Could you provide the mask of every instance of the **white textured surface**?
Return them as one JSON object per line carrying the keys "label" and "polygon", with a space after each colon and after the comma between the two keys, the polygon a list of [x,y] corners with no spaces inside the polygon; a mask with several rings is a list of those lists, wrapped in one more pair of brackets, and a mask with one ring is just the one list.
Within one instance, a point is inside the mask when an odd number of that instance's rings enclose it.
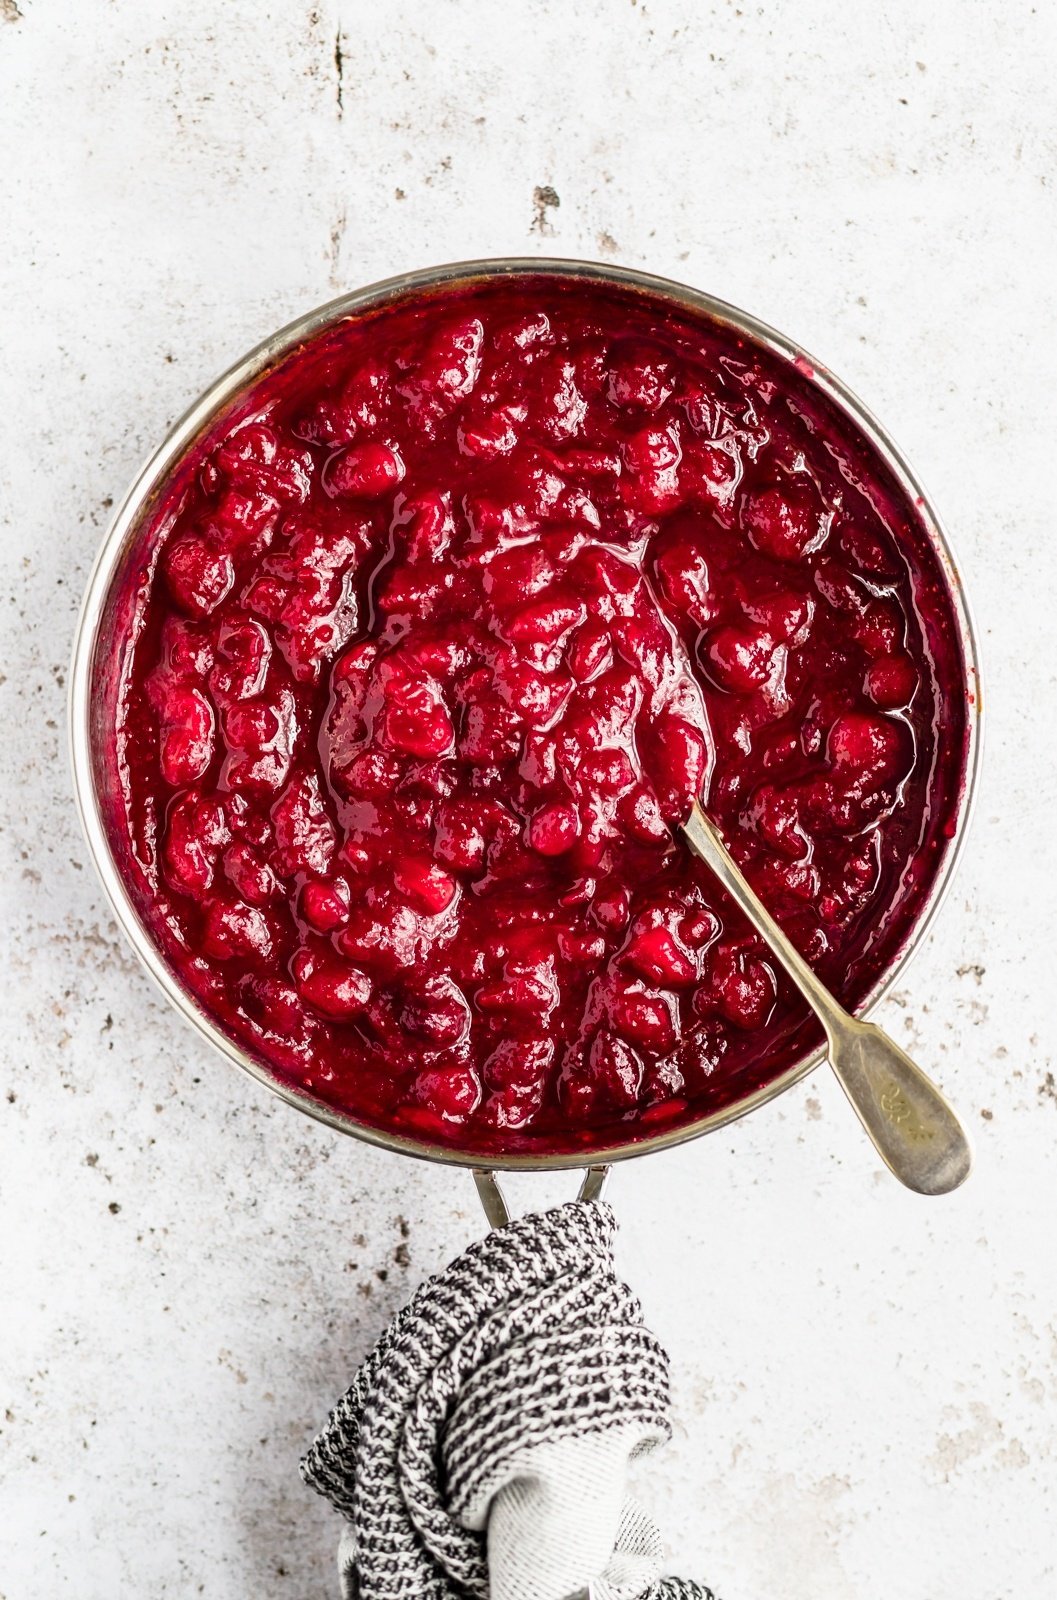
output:
{"label": "white textured surface", "polygon": [[[0,1597],[316,1597],[331,1592],[336,1519],[298,1484],[297,1455],[374,1335],[416,1282],[481,1227],[469,1178],[386,1157],[301,1120],[215,1060],[159,1002],[118,941],[70,813],[63,753],[64,679],[76,604],[111,503],[168,423],[218,370],[274,326],[339,289],[432,260],[539,250],[641,263],[716,291],[783,327],[855,386],[903,442],[950,520],[977,609],[988,673],[989,753],[972,846],[940,924],[883,1016],[940,1074],[978,1138],[978,1170],[966,1191],[942,1203],[914,1200],[878,1170],[834,1084],[820,1075],[724,1135],[618,1172],[611,1189],[624,1222],[623,1263],[675,1358],[676,1442],[643,1476],[678,1570],[708,1578],[727,1600],[1050,1600],[1057,1590],[1057,1087],[1054,1080],[1055,537],[1054,9],[1017,0],[747,5],[690,0],[375,0],[365,3],[0,0],[0,429],[4,642],[0,692],[6,993],[2,1050],[3,1454]],[[568,1188],[519,1183],[522,1204]]]}

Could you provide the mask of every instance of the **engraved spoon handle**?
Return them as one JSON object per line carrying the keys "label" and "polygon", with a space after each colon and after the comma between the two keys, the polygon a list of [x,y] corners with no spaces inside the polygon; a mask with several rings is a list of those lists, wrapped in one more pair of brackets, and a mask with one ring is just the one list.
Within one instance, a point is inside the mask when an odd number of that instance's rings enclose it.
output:
{"label": "engraved spoon handle", "polygon": [[717,830],[697,802],[682,830],[691,849],[709,867],[776,956],[823,1024],[827,1037],[829,1062],[875,1147],[896,1177],[908,1188],[926,1195],[947,1193],[958,1187],[969,1174],[973,1155],[966,1131],[942,1093],[900,1047],[875,1024],[861,1022],[847,1013],[798,952],[752,890],[728,852]]}

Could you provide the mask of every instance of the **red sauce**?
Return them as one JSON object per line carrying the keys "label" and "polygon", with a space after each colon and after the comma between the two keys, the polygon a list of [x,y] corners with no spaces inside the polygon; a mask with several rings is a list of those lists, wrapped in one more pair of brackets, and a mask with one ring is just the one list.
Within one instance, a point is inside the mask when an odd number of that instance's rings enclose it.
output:
{"label": "red sauce", "polygon": [[699,791],[753,884],[799,947],[848,1004],[861,1000],[898,954],[933,883],[948,840],[966,767],[966,684],[952,599],[920,518],[868,444],[797,369],[722,328],[625,291],[528,277],[406,303],[346,322],[265,374],[180,465],[156,509],[124,607],[127,637],[118,692],[119,831],[139,911],[178,976],[220,1026],[285,1081],[377,1128],[484,1151],[571,1150],[636,1137],[731,1103],[775,1077],[818,1041],[803,1005],[674,830]]}

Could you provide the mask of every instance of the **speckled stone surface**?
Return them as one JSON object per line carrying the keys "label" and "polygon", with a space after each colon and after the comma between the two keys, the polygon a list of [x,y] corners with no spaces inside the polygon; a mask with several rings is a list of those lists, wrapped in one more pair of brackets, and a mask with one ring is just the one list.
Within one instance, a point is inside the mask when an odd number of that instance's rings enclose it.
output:
{"label": "speckled stone surface", "polygon": [[[988,754],[971,847],[940,922],[881,1016],[940,1076],[977,1138],[979,1168],[965,1191],[941,1203],[913,1199],[877,1167],[834,1083],[821,1073],[730,1131],[615,1174],[622,1265],[674,1355],[676,1440],[639,1485],[668,1535],[673,1569],[707,1578],[727,1600],[1049,1600],[1057,1590],[1057,1086],[1054,1075],[1054,625],[1055,227],[1052,85],[1057,46],[1053,8],[1000,0],[747,6],[701,0],[327,3],[0,0],[0,316],[0,502],[4,630],[0,685],[5,1012],[0,1049],[2,1249],[0,1593],[4,1600],[321,1596],[332,1592],[336,1518],[298,1482],[296,1460],[354,1365],[414,1284],[482,1229],[470,1179],[359,1147],[293,1114],[214,1058],[160,1002],[120,941],[84,851],[68,795],[63,732],[67,662],[78,598],[112,503],[169,423],[220,368],[285,319],[343,288],[429,261],[534,250],[635,263],[709,288],[781,326],[852,383],[908,450],[950,522],[977,610],[987,671]],[[522,1207],[568,1193],[567,1181],[514,1183]]]}

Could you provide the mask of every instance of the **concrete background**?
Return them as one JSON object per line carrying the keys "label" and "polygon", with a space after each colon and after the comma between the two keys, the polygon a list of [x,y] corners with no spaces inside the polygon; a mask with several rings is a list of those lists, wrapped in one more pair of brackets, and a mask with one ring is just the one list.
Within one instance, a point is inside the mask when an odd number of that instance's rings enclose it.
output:
{"label": "concrete background", "polygon": [[[971,847],[940,923],[882,1016],[937,1072],[974,1129],[979,1171],[956,1198],[926,1204],[898,1190],[864,1144],[834,1082],[821,1074],[722,1136],[620,1170],[610,1189],[623,1221],[622,1264],[674,1356],[676,1439],[641,1477],[679,1571],[708,1579],[727,1600],[1052,1600],[1057,1558],[1057,1088],[1054,1065],[1055,538],[1054,9],[1017,0],[739,5],[701,0],[320,1],[0,0],[0,429],[4,633],[0,685],[5,1000],[0,1055],[3,1430],[0,1595],[6,1600],[329,1595],[337,1519],[298,1483],[297,1456],[359,1359],[414,1284],[482,1228],[470,1179],[359,1148],[298,1117],[224,1067],[160,1003],[118,939],[71,814],[64,754],[64,682],[77,602],[111,504],[172,419],[241,350],[306,306],[397,269],[478,254],[540,251],[637,263],[713,290],[782,327],[846,378],[893,429],[949,519],[978,614],[988,680],[989,751]],[[521,1183],[522,1206],[568,1191],[567,1183]]]}

